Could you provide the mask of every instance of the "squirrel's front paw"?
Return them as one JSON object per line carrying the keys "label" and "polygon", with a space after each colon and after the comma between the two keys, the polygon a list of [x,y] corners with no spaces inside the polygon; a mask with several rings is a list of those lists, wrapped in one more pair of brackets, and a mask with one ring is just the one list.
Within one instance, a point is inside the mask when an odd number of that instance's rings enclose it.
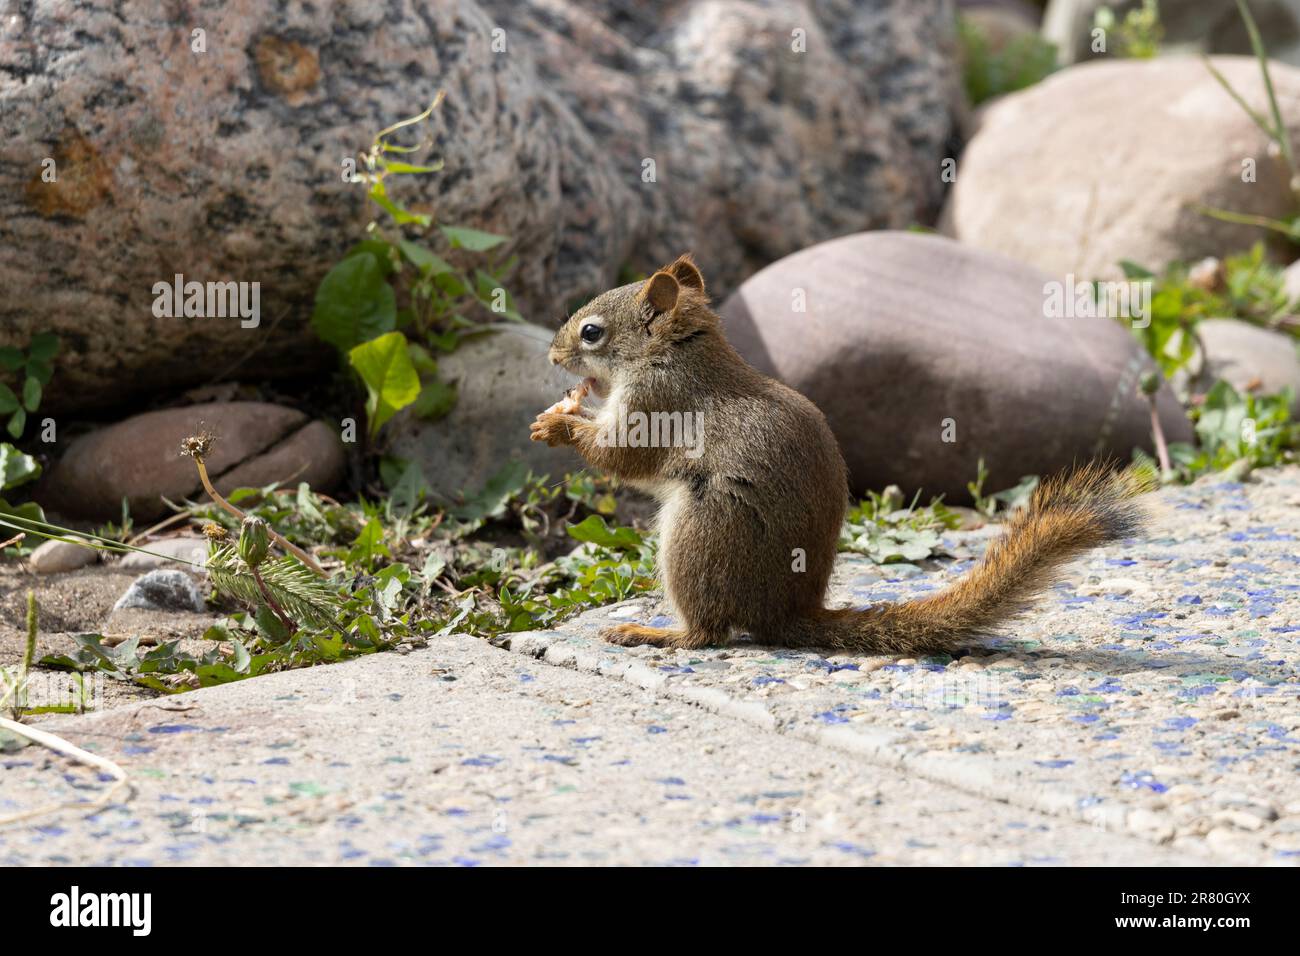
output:
{"label": "squirrel's front paw", "polygon": [[540,413],[530,427],[530,438],[534,441],[544,441],[550,446],[574,444],[574,426],[584,421],[579,416],[548,412]]}

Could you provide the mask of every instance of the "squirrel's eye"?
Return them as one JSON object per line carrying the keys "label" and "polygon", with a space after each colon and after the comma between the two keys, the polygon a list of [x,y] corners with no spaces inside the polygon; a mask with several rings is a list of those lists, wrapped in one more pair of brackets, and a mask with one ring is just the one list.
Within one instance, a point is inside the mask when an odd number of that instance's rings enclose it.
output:
{"label": "squirrel's eye", "polygon": [[580,336],[583,342],[589,344],[594,344],[600,340],[604,333],[604,329],[599,325],[592,323],[586,323],[580,331]]}

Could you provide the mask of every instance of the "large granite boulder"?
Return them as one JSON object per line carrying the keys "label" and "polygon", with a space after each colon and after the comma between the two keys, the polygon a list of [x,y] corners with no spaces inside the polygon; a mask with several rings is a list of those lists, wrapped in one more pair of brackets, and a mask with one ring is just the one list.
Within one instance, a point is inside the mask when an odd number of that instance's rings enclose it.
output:
{"label": "large granite boulder", "polygon": [[291,408],[260,402],[221,402],[178,407],[140,414],[73,439],[51,471],[42,479],[34,494],[38,501],[63,515],[96,520],[119,519],[124,497],[135,521],[148,521],[167,512],[164,498],[176,502],[187,497],[204,497],[194,461],[181,455],[181,442],[188,436],[207,430],[217,438],[205,465],[217,491],[225,495],[239,487],[262,487],[279,482],[292,487],[303,480],[319,491],[330,491],[342,481],[346,463],[339,430]]}
{"label": "large granite boulder", "polygon": [[[1033,87],[997,100],[982,115],[980,126],[962,156],[943,219],[943,231],[966,243],[1004,254],[1053,273],[1073,273],[1080,279],[1118,277],[1123,259],[1158,270],[1173,260],[1225,255],[1267,238],[1280,255],[1294,254],[1263,229],[1219,221],[1196,211],[1200,205],[1283,219],[1294,216],[1295,203],[1284,166],[1270,157],[1267,138],[1196,58],[1096,61],[1062,70]],[[1256,110],[1267,110],[1258,63],[1245,57],[1215,57],[1213,63]],[[1272,74],[1283,116],[1300,131],[1300,70],[1273,63]]]}
{"label": "large granite boulder", "polygon": [[[832,240],[783,259],[751,277],[720,308],[730,340],[751,363],[802,392],[824,411],[846,458],[855,492],[898,484],[905,490],[944,495],[949,504],[969,499],[965,484],[975,477],[981,456],[990,470],[985,492],[1013,486],[1023,475],[1051,473],[1100,454],[1128,460],[1134,447],[1151,446],[1149,407],[1137,391],[1138,378],[1151,364],[1126,328],[1114,318],[1048,318],[1046,304],[1055,280],[1029,267],[937,236],[877,231]],[[1157,404],[1163,428],[1170,441],[1191,441],[1189,422],[1168,388],[1162,386]]]}
{"label": "large granite boulder", "polygon": [[[746,0],[645,5],[626,0],[396,0],[384,4],[347,0],[300,4],[253,0],[228,9],[84,0],[37,0],[12,7],[0,21],[0,288],[0,345],[23,344],[37,332],[57,332],[65,342],[46,408],[83,408],[128,399],[136,392],[238,374],[283,373],[285,362],[329,361],[307,327],[314,290],[323,273],[359,235],[369,216],[361,187],[344,182],[343,167],[385,125],[418,112],[442,89],[448,98],[431,120],[432,151],[447,161],[444,173],[402,180],[402,198],[445,222],[505,233],[521,260],[509,282],[525,313],[543,322],[559,317],[569,303],[609,287],[624,264],[645,270],[693,246],[719,289],[736,283],[757,266],[815,241],[858,229],[933,221],[945,187],[937,171],[952,147],[959,89],[949,0]],[[259,283],[260,321],[154,317],[154,286],[179,274],[193,281]]]}

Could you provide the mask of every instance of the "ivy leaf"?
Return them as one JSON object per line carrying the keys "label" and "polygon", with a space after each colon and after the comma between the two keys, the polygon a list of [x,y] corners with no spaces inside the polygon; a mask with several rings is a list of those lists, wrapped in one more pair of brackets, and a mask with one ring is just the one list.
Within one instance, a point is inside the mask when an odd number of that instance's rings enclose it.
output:
{"label": "ivy leaf", "polygon": [[50,362],[58,352],[60,347],[60,340],[57,335],[50,333],[42,333],[33,337],[29,343],[28,354],[30,358],[43,362]]}
{"label": "ivy leaf", "polygon": [[26,455],[9,443],[0,443],[0,490],[7,490],[39,477],[42,468],[32,456]]}
{"label": "ivy leaf", "polygon": [[434,376],[437,372],[437,362],[427,349],[417,343],[408,343],[408,354],[414,367],[421,376]]}
{"label": "ivy leaf", "polygon": [[569,526],[567,530],[569,535],[579,541],[590,542],[602,547],[620,549],[637,548],[643,543],[642,537],[635,529],[626,527],[609,527],[602,516],[592,514],[578,524]]}
{"label": "ivy leaf", "polygon": [[502,287],[497,279],[482,270],[477,270],[475,274],[476,285],[475,294],[479,300],[488,310],[506,317],[515,321],[523,321],[523,317],[517,310],[514,303],[507,290]]}
{"label": "ivy leaf", "polygon": [[401,240],[399,245],[402,255],[420,270],[422,274],[427,275],[431,274],[436,275],[454,272],[454,267],[443,259],[433,253],[423,246],[408,240]]}
{"label": "ivy leaf", "polygon": [[444,166],[444,162],[440,160],[431,165],[417,165],[400,162],[385,162],[384,167],[386,172],[397,174],[410,174],[431,173],[441,171]]}
{"label": "ivy leaf", "polygon": [[506,241],[504,236],[469,228],[440,225],[439,228],[454,248],[463,248],[471,251],[480,252],[491,249]]}
{"label": "ivy leaf", "polygon": [[29,375],[24,382],[22,400],[23,405],[28,412],[35,412],[39,406],[42,395],[42,389],[41,382],[33,376]]}
{"label": "ivy leaf", "polygon": [[475,521],[503,514],[509,501],[523,489],[526,483],[528,468],[525,462],[518,460],[511,460],[497,472],[487,480],[482,489],[467,499],[464,504],[451,509],[452,513],[462,520]]}
{"label": "ivy leaf", "polygon": [[26,364],[26,372],[28,376],[34,378],[42,385],[48,384],[53,374],[53,370],[49,363],[37,358],[30,358]]}
{"label": "ivy leaf", "polygon": [[345,558],[345,562],[350,565],[359,564],[369,568],[376,557],[391,557],[391,553],[383,542],[384,533],[382,523],[376,518],[371,518],[354,541]]}
{"label": "ivy leaf", "polygon": [[413,413],[422,419],[433,421],[446,415],[455,405],[457,398],[457,391],[454,385],[435,378],[427,381],[423,385],[419,395],[412,408]]}
{"label": "ivy leaf", "polygon": [[394,263],[394,246],[385,240],[371,238],[359,241],[348,250],[343,258],[348,258],[359,255],[369,254],[374,256],[385,276],[390,275],[398,269],[398,263]]}
{"label": "ivy leaf", "polygon": [[396,307],[394,290],[385,280],[383,268],[372,253],[362,252],[341,260],[328,272],[318,287],[312,319],[312,325],[320,337],[342,351],[350,350],[358,344],[392,331],[396,323]]}
{"label": "ivy leaf", "polygon": [[387,191],[382,179],[378,179],[373,182],[369,192],[370,199],[390,214],[396,223],[400,225],[414,223],[426,227],[432,223],[431,215],[413,213],[388,198]]}
{"label": "ivy leaf", "polygon": [[356,346],[349,351],[349,362],[362,378],[368,393],[366,408],[369,420],[369,432],[372,439],[382,426],[399,410],[415,401],[420,393],[420,380],[408,354],[406,337],[400,332],[392,332]]}

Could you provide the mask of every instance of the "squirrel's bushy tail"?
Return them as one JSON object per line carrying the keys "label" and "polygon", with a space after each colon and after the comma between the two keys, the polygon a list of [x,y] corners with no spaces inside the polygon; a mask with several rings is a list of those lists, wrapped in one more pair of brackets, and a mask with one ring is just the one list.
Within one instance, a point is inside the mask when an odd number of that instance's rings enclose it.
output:
{"label": "squirrel's bushy tail", "polygon": [[1046,481],[1033,492],[1028,505],[1012,515],[1002,536],[990,544],[980,563],[943,592],[922,599],[859,610],[824,610],[794,624],[794,643],[817,644],[861,652],[919,654],[949,651],[973,634],[997,627],[1014,617],[1053,582],[1060,566],[1090,548],[1140,534],[1146,521],[1143,508],[1134,498],[1154,486],[1153,476],[1149,469],[1133,468],[1115,472],[1102,462],[1096,462]]}

